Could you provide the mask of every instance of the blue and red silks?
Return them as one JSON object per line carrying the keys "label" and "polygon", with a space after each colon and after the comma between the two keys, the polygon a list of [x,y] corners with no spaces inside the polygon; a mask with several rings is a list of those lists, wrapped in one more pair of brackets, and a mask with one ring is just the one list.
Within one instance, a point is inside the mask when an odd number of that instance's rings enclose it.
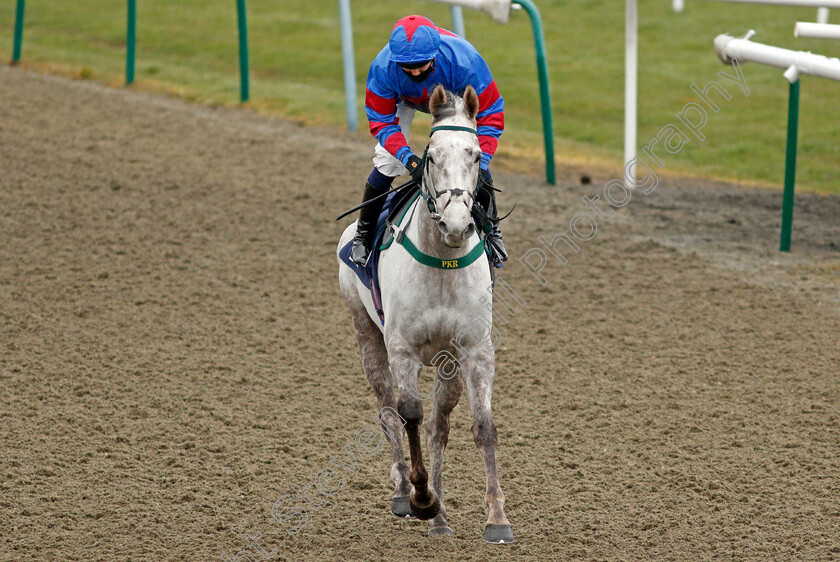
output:
{"label": "blue and red silks", "polygon": [[[487,169],[504,128],[504,103],[487,64],[478,52],[469,42],[444,29],[436,28],[430,20],[417,16],[410,16],[397,22],[392,37],[397,34],[400,39],[404,30],[406,41],[430,41],[429,26],[439,33],[440,39],[435,57],[435,69],[422,83],[414,83],[393,59],[393,55],[390,44],[385,46],[372,62],[368,75],[365,108],[372,134],[387,151],[406,165],[412,153],[400,129],[396,113],[397,103],[402,103],[423,111],[428,112],[430,94],[438,84],[458,95],[462,95],[469,84],[474,88],[479,98],[479,111],[477,115],[477,127],[482,154],[480,167]],[[430,45],[418,45],[416,56],[422,56],[430,51]]]}

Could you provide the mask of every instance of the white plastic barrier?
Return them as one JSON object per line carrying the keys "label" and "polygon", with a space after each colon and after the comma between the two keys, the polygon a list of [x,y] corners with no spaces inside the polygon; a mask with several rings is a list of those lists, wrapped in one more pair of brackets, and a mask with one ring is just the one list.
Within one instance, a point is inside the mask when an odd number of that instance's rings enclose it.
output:
{"label": "white plastic barrier", "polygon": [[745,38],[736,38],[726,34],[718,35],[714,41],[715,50],[719,57],[724,63],[731,64],[732,58],[741,61],[750,61],[786,69],[791,73],[786,72],[785,76],[791,83],[796,81],[799,74],[807,74],[840,81],[840,60],[806,52],[790,50],[753,42],[748,39],[756,32],[751,30]]}
{"label": "white plastic barrier", "polygon": [[637,129],[637,102],[638,48],[638,19],[637,0],[626,0],[625,7],[625,93],[624,164],[626,168],[626,177],[631,188],[636,188],[636,167]]}
{"label": "white plastic barrier", "polygon": [[504,24],[508,23],[511,4],[511,0],[430,0],[437,2],[466,7],[482,11],[490,15],[497,22]]}
{"label": "white plastic barrier", "polygon": [[827,39],[840,39],[840,25],[821,24],[817,23],[803,22],[797,22],[795,26],[794,35],[796,37],[818,38]]}
{"label": "white plastic barrier", "polygon": [[747,3],[764,4],[788,6],[808,7],[827,8],[840,8],[840,0],[712,0],[715,1],[724,2]]}
{"label": "white plastic barrier", "polygon": [[817,13],[817,23],[824,24],[828,24],[829,13],[829,9],[825,7],[819,7]]}
{"label": "white plastic barrier", "polygon": [[751,29],[744,38],[735,38],[726,34],[717,36],[714,41],[714,47],[717,54],[724,63],[731,64],[735,58],[740,62],[749,61],[785,69],[784,76],[789,82],[788,125],[786,148],[785,177],[782,210],[780,250],[784,252],[790,251],[793,214],[798,127],[800,74],[806,74],[840,81],[840,60],[806,52],[785,49],[752,42],[748,40],[756,33]]}
{"label": "white plastic barrier", "polygon": [[[817,6],[817,23],[825,24],[828,23],[829,12],[829,8],[832,4],[831,0],[823,1],[815,3],[811,2],[807,2],[803,3],[798,0],[715,0],[723,2],[744,2],[770,4],[800,6],[812,7]],[[672,8],[674,12],[682,12],[684,8],[684,0],[672,0]]]}

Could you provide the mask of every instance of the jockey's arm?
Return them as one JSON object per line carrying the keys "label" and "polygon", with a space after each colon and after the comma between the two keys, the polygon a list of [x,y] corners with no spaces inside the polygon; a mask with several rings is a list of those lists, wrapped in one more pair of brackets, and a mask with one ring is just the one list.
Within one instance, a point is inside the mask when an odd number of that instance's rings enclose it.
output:
{"label": "jockey's arm", "polygon": [[504,129],[504,100],[501,96],[487,64],[478,54],[467,76],[468,82],[463,85],[464,89],[468,83],[474,86],[479,98],[479,111],[477,115],[477,128],[480,146],[482,151],[480,169],[487,170],[491,159],[495,153],[498,145],[498,140]]}
{"label": "jockey's arm", "polygon": [[376,65],[375,60],[368,74],[365,102],[365,111],[369,122],[370,132],[388,152],[392,154],[406,166],[409,162],[412,152],[400,128],[396,115],[397,93],[389,83],[383,73],[387,71]]}
{"label": "jockey's arm", "polygon": [[481,169],[487,169],[498,145],[498,140],[504,129],[504,101],[497,88],[495,82],[491,82],[479,96],[480,103],[477,118],[477,128],[479,136],[479,141],[482,152],[481,161]]}

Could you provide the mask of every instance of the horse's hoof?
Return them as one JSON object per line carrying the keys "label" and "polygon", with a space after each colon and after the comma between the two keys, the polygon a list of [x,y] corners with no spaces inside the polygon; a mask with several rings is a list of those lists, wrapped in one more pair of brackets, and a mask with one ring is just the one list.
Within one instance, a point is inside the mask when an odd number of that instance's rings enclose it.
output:
{"label": "horse's hoof", "polygon": [[402,518],[410,518],[414,517],[411,510],[410,501],[408,495],[403,497],[396,497],[392,498],[391,512],[396,516]]}
{"label": "horse's hoof", "polygon": [[443,536],[452,534],[452,529],[447,526],[437,526],[439,527],[434,527],[429,530],[429,536]]}
{"label": "horse's hoof", "polygon": [[416,505],[414,501],[414,496],[412,495],[409,500],[412,514],[420,520],[428,520],[434,518],[439,512],[441,505],[439,500],[436,495],[433,496],[434,500],[430,505],[423,507]]}
{"label": "horse's hoof", "polygon": [[484,539],[486,542],[494,544],[506,544],[514,541],[514,536],[510,525],[487,525],[485,528]]}

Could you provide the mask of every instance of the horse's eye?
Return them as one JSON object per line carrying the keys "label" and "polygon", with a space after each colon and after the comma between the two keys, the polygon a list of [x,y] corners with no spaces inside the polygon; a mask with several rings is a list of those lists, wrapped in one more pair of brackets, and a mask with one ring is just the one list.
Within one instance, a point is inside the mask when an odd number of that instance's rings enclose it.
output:
{"label": "horse's eye", "polygon": [[434,165],[435,163],[433,157],[431,155],[427,155],[428,160],[430,164]]}

